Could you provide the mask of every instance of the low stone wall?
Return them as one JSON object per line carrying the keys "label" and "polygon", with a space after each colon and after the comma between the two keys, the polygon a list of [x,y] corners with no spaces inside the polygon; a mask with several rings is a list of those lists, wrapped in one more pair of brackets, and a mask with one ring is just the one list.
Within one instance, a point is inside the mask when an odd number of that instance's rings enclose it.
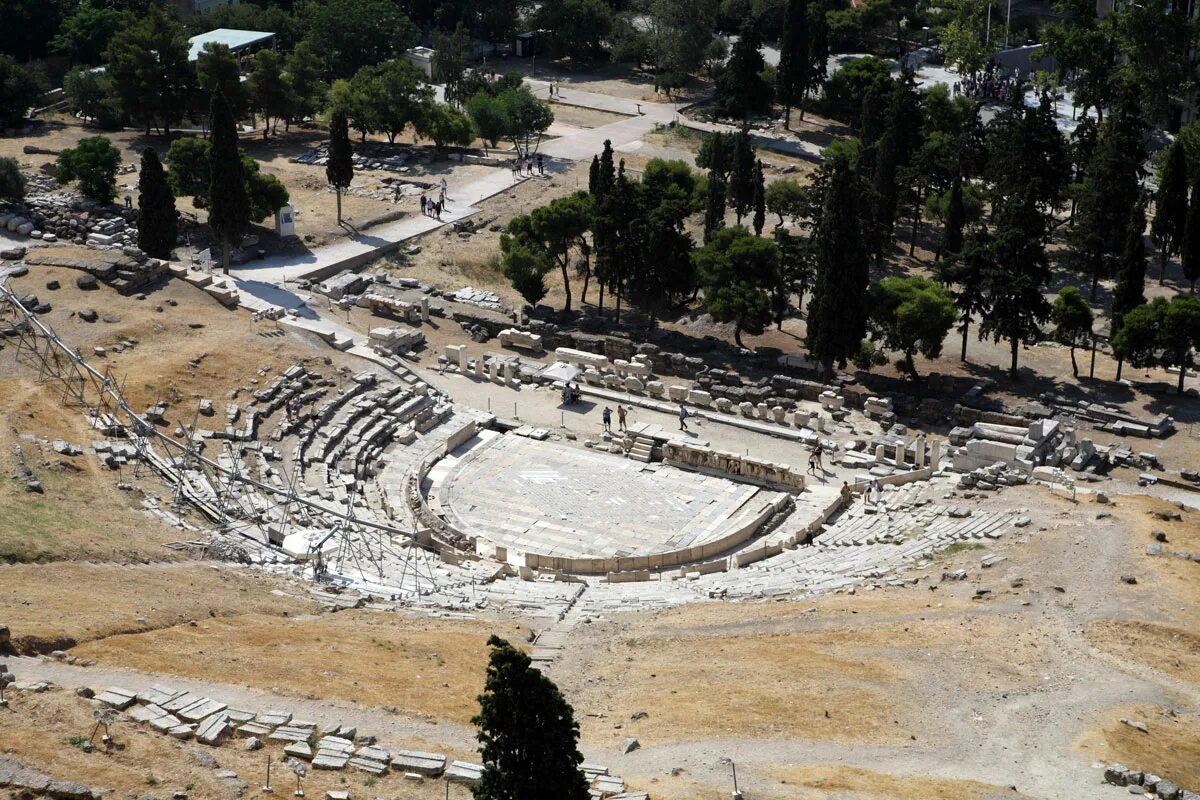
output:
{"label": "low stone wall", "polygon": [[756,458],[668,440],[663,447],[664,461],[679,467],[709,471],[740,480],[747,480],[793,491],[802,491],[805,487],[805,475],[791,469],[789,465],[783,465]]}
{"label": "low stone wall", "polygon": [[528,552],[524,554],[525,566],[534,569],[549,569],[571,573],[594,574],[624,573],[660,570],[706,560],[731,550],[746,541],[781,509],[771,505],[739,528],[716,540],[677,551],[640,556],[607,558],[574,558],[547,556]]}

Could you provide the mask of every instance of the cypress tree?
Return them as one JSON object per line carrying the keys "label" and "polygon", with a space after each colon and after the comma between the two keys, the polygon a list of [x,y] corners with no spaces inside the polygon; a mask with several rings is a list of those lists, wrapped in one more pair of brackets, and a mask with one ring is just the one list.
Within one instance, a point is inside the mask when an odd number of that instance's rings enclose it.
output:
{"label": "cypress tree", "polygon": [[161,259],[169,259],[178,237],[177,217],[175,199],[156,151],[152,148],[147,148],[142,153],[139,178],[138,246],[150,256]]}
{"label": "cypress tree", "polygon": [[717,146],[713,146],[712,151],[708,176],[704,224],[703,243],[707,244],[711,241],[715,231],[724,226],[724,221],[727,189],[725,180],[723,176],[725,171],[724,156],[724,148]]}
{"label": "cypress tree", "polygon": [[994,268],[991,249],[991,241],[985,226],[979,225],[972,232],[970,236],[964,243],[961,256],[954,260],[944,274],[944,278],[958,287],[954,294],[955,303],[959,311],[959,331],[961,338],[960,360],[965,362],[967,358],[967,346],[971,321],[974,315],[985,315],[989,309],[985,280]]}
{"label": "cypress tree", "polygon": [[1186,223],[1182,245],[1182,265],[1184,277],[1190,281],[1191,285],[1190,291],[1194,294],[1196,281],[1200,276],[1200,179],[1192,187],[1191,197],[1186,216]]}
{"label": "cypress tree", "polygon": [[349,187],[353,179],[353,151],[349,136],[349,127],[347,117],[343,109],[336,109],[332,116],[330,123],[330,142],[326,170],[327,180],[335,189],[337,208],[337,224],[342,224],[341,198],[343,190]]}
{"label": "cypress tree", "polygon": [[1091,278],[1091,299],[1095,298],[1099,279],[1110,272],[1111,263],[1120,252],[1123,242],[1126,222],[1140,190],[1138,171],[1142,158],[1141,145],[1142,125],[1133,108],[1125,108],[1112,114],[1101,126],[1099,137],[1078,194],[1078,206],[1071,234],[1071,246],[1085,271]]}
{"label": "cypress tree", "polygon": [[1152,224],[1152,234],[1159,251],[1160,268],[1159,285],[1164,283],[1167,263],[1171,255],[1178,255],[1181,249],[1187,222],[1188,208],[1187,162],[1185,147],[1177,138],[1170,147],[1160,176],[1158,189],[1155,195],[1155,213]]}
{"label": "cypress tree", "polygon": [[761,235],[765,222],[765,186],[761,159],[755,162],[753,179],[754,184],[753,203],[753,227],[756,235]]}
{"label": "cypress tree", "polygon": [[887,128],[877,144],[873,178],[876,204],[872,215],[878,234],[874,256],[877,260],[882,256],[882,252],[893,233],[901,189],[901,180],[911,172],[908,168],[920,143],[922,118],[919,96],[916,92],[912,72],[907,67],[893,85],[887,108]]}
{"label": "cypress tree", "polygon": [[612,146],[610,140],[605,140],[602,152],[600,156],[598,179],[598,189],[597,193],[602,199],[609,189],[614,185],[616,173],[614,165],[614,156]]}
{"label": "cypress tree", "polygon": [[863,239],[859,205],[861,190],[857,178],[844,155],[836,155],[831,165],[830,181],[819,228],[816,233],[817,273],[809,308],[806,346],[828,376],[836,363],[843,367],[848,358],[858,352],[866,330],[867,312],[865,301],[869,279],[869,259]]}
{"label": "cypress tree", "polygon": [[737,224],[741,224],[742,218],[751,211],[754,202],[755,180],[755,150],[750,140],[749,134],[744,130],[734,134],[732,153],[732,162],[729,166],[728,200],[736,214]]}
{"label": "cypress tree", "polygon": [[790,114],[793,106],[799,106],[803,115],[803,103],[810,81],[808,74],[811,70],[811,65],[808,11],[807,0],[788,0],[783,33],[781,38],[779,62],[776,73],[776,99],[784,105],[784,129],[790,129]]}
{"label": "cypress tree", "polygon": [[799,88],[799,96],[798,103],[801,121],[803,120],[808,96],[813,88],[821,85],[826,80],[830,50],[829,32],[826,17],[826,8],[824,0],[819,0],[810,11],[807,20],[808,39],[808,68],[803,74],[804,82]]}
{"label": "cypress tree", "polygon": [[1038,204],[1037,187],[1031,185],[1000,210],[989,263],[989,270],[984,279],[987,289],[987,310],[982,320],[981,335],[992,337],[994,341],[1008,340],[1011,352],[1010,375],[1016,379],[1020,343],[1041,339],[1041,325],[1049,318],[1051,308],[1042,291],[1051,276],[1045,253],[1046,218]]}
{"label": "cypress tree", "polygon": [[211,147],[208,222],[214,233],[222,242],[224,274],[229,273],[230,251],[234,240],[241,236],[249,227],[250,207],[236,126],[229,104],[221,94],[214,92],[210,107],[211,131],[210,137]]}
{"label": "cypress tree", "polygon": [[600,199],[597,195],[599,184],[600,165],[598,155],[594,155],[589,170],[589,176],[588,189],[590,194],[598,199]]}
{"label": "cypress tree", "polygon": [[[1145,302],[1144,289],[1146,270],[1146,251],[1144,239],[1144,232],[1146,223],[1144,205],[1138,201],[1131,211],[1125,235],[1125,244],[1121,259],[1117,282],[1112,293],[1110,309],[1111,323],[1111,336],[1115,337],[1121,328],[1126,314]],[[1117,374],[1116,379],[1120,380],[1123,363],[1123,358],[1118,358]]]}
{"label": "cypress tree", "polygon": [[939,258],[949,258],[961,252],[963,247],[963,232],[966,220],[966,213],[963,199],[962,178],[961,174],[955,176],[950,192],[942,242],[939,251]]}
{"label": "cypress tree", "polygon": [[491,651],[483,695],[479,695],[480,713],[471,720],[477,726],[483,769],[480,784],[472,790],[477,800],[588,800],[588,785],[580,766],[584,760],[578,749],[579,727],[573,716],[573,709],[552,681],[532,666],[531,657],[494,635],[487,640]]}
{"label": "cypress tree", "polygon": [[603,318],[605,289],[613,272],[614,228],[616,224],[614,217],[616,210],[610,200],[611,191],[615,183],[615,173],[611,140],[605,140],[602,152],[597,160],[594,156],[595,181],[589,171],[589,190],[596,200],[596,207],[592,232],[596,266],[595,271],[599,288],[598,314]]}

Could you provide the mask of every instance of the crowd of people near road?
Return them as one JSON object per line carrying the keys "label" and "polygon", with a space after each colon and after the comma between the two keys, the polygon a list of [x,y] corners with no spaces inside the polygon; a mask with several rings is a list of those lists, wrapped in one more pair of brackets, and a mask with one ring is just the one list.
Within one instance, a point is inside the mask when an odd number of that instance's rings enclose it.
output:
{"label": "crowd of people near road", "polygon": [[1019,85],[1020,69],[1015,67],[1012,76],[995,64],[990,64],[981,74],[968,76],[953,84],[952,93],[956,96],[960,94],[984,102],[1006,103],[1014,92],[1021,91]]}

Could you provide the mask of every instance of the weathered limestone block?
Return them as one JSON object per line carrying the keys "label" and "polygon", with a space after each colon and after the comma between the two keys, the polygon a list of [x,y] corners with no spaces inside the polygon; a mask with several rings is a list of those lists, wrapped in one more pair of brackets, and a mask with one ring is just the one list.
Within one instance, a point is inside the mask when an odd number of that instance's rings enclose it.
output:
{"label": "weathered limestone block", "polygon": [[500,345],[504,347],[517,348],[539,353],[543,351],[543,336],[513,328],[501,330],[499,337]]}

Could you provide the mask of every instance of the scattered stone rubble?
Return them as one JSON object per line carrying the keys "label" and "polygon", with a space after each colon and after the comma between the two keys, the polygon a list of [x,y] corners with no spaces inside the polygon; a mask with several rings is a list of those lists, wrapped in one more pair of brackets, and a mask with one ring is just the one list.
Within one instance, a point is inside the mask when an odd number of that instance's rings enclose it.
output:
{"label": "scattered stone rubble", "polygon": [[137,242],[136,221],[136,210],[110,204],[99,204],[72,192],[52,191],[45,181],[33,179],[41,176],[27,176],[32,191],[24,206],[0,206],[0,227],[18,235],[50,242],[62,240],[90,246],[133,245]]}
{"label": "scattered stone rubble", "polygon": [[1105,782],[1115,786],[1130,787],[1131,793],[1139,789],[1138,793],[1157,798],[1157,800],[1200,800],[1200,794],[1183,788],[1172,781],[1147,772],[1142,772],[1130,769],[1121,764],[1112,764],[1105,767],[1104,778]]}
{"label": "scattered stone rubble", "polygon": [[168,274],[171,263],[148,257],[137,246],[125,245],[120,247],[106,246],[87,258],[73,258],[55,255],[53,250],[41,250],[29,253],[25,259],[26,263],[33,265],[61,267],[78,270],[84,273],[76,280],[80,289],[94,288],[97,279],[111,286],[123,295],[135,294]]}
{"label": "scattered stone rubble", "polygon": [[[126,713],[130,720],[182,741],[192,740],[215,748],[240,739],[243,749],[257,750],[265,743],[282,744],[287,764],[303,763],[307,769],[339,771],[351,769],[379,779],[392,773],[414,781],[435,778],[474,787],[481,779],[482,765],[450,759],[445,754],[411,749],[388,748],[353,725],[334,720],[319,722],[294,718],[290,712],[276,709],[257,711],[233,709],[218,700],[157,684],[140,693],[114,686],[96,694],[95,703]],[[608,800],[649,800],[646,793],[628,793],[622,778],[610,774],[607,767],[587,764],[582,765],[594,798]],[[226,780],[234,788],[246,785],[231,771]],[[0,760],[0,781],[3,777],[3,764]]]}
{"label": "scattered stone rubble", "polygon": [[18,793],[14,797],[32,797],[37,796],[55,798],[59,800],[100,800],[108,790],[90,788],[75,782],[58,780],[40,771],[26,766],[14,757],[0,754],[0,788],[10,789]]}

